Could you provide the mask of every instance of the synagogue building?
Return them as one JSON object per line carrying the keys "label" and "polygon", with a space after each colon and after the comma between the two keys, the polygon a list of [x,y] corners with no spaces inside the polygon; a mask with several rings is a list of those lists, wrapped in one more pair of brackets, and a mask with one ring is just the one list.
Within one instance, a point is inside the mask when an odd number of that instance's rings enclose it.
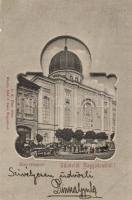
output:
{"label": "synagogue building", "polygon": [[94,130],[96,132],[105,132],[109,137],[111,133],[116,132],[116,86],[115,88],[116,76],[113,74],[108,75],[105,73],[95,73],[89,72],[89,78],[85,81],[84,71],[82,61],[79,56],[76,54],[75,50],[69,49],[68,44],[64,43],[64,47],[51,58],[48,68],[49,73],[47,77],[43,72],[28,72],[25,74],[18,74],[17,94],[16,117],[16,122],[17,132],[22,135],[23,133],[26,140],[35,140],[35,138],[38,133],[43,136],[43,143],[51,143],[56,141],[55,134],[56,129],[70,128],[74,131],[80,129],[85,133],[90,130]]}

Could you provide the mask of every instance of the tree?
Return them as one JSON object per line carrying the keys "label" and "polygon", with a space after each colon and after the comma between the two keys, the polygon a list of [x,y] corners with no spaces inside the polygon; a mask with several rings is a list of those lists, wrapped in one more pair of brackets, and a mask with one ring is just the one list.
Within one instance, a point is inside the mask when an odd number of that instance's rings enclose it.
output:
{"label": "tree", "polygon": [[42,135],[38,134],[37,133],[36,138],[39,145],[40,141],[42,144],[43,139]]}
{"label": "tree", "polygon": [[100,132],[96,134],[96,139],[98,139],[107,140],[108,138],[107,134],[104,132]]}
{"label": "tree", "polygon": [[55,136],[59,139],[63,138],[63,133],[62,129],[57,129],[55,133]]}
{"label": "tree", "polygon": [[96,135],[94,131],[87,131],[85,135],[84,134],[84,139],[93,139],[93,141],[96,137]]}
{"label": "tree", "polygon": [[65,128],[62,130],[63,134],[62,135],[64,140],[66,141],[70,141],[72,139],[73,135],[73,130],[68,128]]}
{"label": "tree", "polygon": [[66,128],[62,129],[60,129],[56,130],[55,136],[59,139],[61,139],[65,141],[70,141],[73,136],[73,132],[72,129]]}
{"label": "tree", "polygon": [[110,136],[111,140],[113,140],[115,133],[113,132]]}
{"label": "tree", "polygon": [[73,138],[74,138],[78,141],[79,141],[83,138],[84,134],[84,132],[83,131],[79,129],[80,130],[76,130],[74,134],[73,132]]}

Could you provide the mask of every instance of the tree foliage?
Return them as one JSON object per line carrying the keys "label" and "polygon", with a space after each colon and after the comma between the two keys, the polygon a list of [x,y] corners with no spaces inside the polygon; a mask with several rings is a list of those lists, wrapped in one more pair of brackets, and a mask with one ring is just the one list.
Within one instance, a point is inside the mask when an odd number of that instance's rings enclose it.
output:
{"label": "tree foliage", "polygon": [[111,140],[113,140],[115,133],[113,132],[110,136]]}
{"label": "tree foliage", "polygon": [[106,133],[104,132],[100,132],[96,134],[96,139],[100,139],[104,140],[108,139],[108,137]]}
{"label": "tree foliage", "polygon": [[63,131],[63,139],[66,141],[70,141],[72,139],[73,133],[72,129],[66,128],[64,128]]}
{"label": "tree foliage", "polygon": [[94,131],[87,131],[84,137],[86,139],[96,139],[96,135]]}
{"label": "tree foliage", "polygon": [[77,129],[73,135],[73,139],[74,138],[78,141],[79,141],[83,138],[84,134],[84,132],[82,130],[78,129],[78,131]]}
{"label": "tree foliage", "polygon": [[38,143],[42,142],[43,140],[43,139],[42,135],[38,134],[37,133],[36,138]]}
{"label": "tree foliage", "polygon": [[72,129],[66,128],[62,129],[63,130],[60,129],[56,130],[55,136],[59,139],[62,139],[66,141],[70,141],[71,140],[73,136],[73,132]]}
{"label": "tree foliage", "polygon": [[[87,139],[92,139],[90,140],[98,139],[107,140],[108,138],[107,134],[104,132],[95,133],[94,131],[87,131],[85,135],[84,136],[84,132],[83,131],[79,129],[74,132],[72,131],[74,130],[67,128],[63,128],[65,129],[60,129],[56,130],[55,136],[59,139],[62,139],[64,141],[69,141],[73,138],[77,140],[77,141],[81,141],[82,138]],[[114,136],[113,134],[112,134],[111,135],[112,140]]]}
{"label": "tree foliage", "polygon": [[59,139],[63,138],[63,131],[61,129],[57,129],[55,133],[55,136]]}

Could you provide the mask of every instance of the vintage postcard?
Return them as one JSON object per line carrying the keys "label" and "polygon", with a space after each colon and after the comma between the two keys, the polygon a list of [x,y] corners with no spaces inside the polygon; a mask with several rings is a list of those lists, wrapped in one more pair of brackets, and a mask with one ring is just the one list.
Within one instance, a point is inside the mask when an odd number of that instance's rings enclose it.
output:
{"label": "vintage postcard", "polygon": [[0,87],[1,133],[0,156],[1,161],[0,170],[0,200],[22,200],[26,198],[30,200],[57,200],[78,199],[130,200],[132,197],[132,182],[131,131],[132,77],[132,2],[128,0],[45,0],[1,0],[0,17]]}

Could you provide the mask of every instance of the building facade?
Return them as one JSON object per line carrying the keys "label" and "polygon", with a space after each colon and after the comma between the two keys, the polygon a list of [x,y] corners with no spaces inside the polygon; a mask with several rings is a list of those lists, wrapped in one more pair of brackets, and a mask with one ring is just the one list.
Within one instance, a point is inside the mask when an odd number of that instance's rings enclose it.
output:
{"label": "building facade", "polygon": [[89,79],[85,80],[83,73],[83,68],[82,63],[80,59],[76,54],[71,51],[69,51],[67,45],[62,50],[53,56],[50,62],[49,69],[49,74],[50,75],[46,76],[42,73],[28,72],[25,74],[20,74],[18,79],[17,96],[17,117],[16,121],[17,131],[23,130],[27,131],[27,138],[34,140],[38,133],[43,136],[43,143],[50,143],[56,141],[55,132],[57,129],[70,128],[74,131],[80,129],[84,131],[84,133],[90,130],[94,130],[96,132],[106,132],[109,137],[111,133],[116,132],[116,87],[115,89],[116,75],[110,75],[108,76],[104,73],[89,73]]}
{"label": "building facade", "polygon": [[16,126],[17,132],[23,141],[35,140],[34,139],[35,137],[37,132],[38,120],[38,91],[40,87],[32,82],[31,82],[25,78],[24,77],[22,74],[18,75],[18,80],[19,82],[17,86],[17,95],[16,114]]}

